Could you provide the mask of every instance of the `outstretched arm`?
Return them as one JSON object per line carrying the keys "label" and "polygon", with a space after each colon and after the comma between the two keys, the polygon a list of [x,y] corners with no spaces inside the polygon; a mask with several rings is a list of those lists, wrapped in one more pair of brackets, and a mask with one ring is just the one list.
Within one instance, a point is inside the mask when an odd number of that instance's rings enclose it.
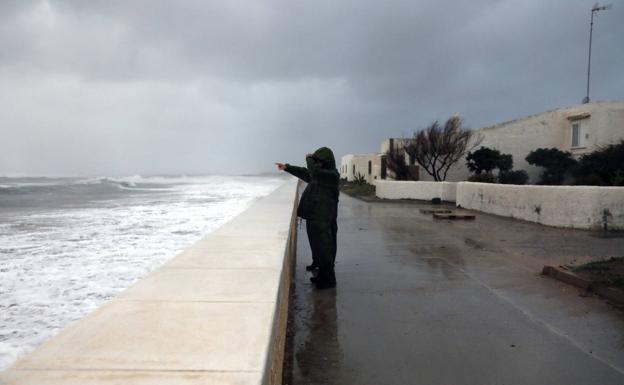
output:
{"label": "outstretched arm", "polygon": [[283,170],[308,183],[310,182],[310,174],[306,168],[302,167],[295,166],[287,164],[280,163],[276,163],[277,166],[279,170]]}

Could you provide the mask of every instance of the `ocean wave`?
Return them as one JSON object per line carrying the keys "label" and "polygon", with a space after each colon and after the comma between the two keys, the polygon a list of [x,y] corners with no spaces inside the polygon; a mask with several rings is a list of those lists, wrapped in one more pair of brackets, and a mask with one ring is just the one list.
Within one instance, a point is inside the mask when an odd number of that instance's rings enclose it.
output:
{"label": "ocean wave", "polygon": [[112,185],[127,189],[139,188],[144,189],[166,188],[171,186],[180,185],[202,185],[208,183],[216,183],[247,179],[256,177],[267,180],[268,176],[226,176],[218,175],[196,176],[177,175],[167,176],[144,176],[136,175],[117,177],[106,176],[92,177],[76,177],[58,178],[36,177],[17,178],[7,177],[0,177],[0,189],[29,189],[62,187],[93,186]]}
{"label": "ocean wave", "polygon": [[[214,230],[245,209],[254,200],[269,193],[279,186],[283,180],[276,178],[230,177],[220,176],[175,178],[131,176],[122,178],[80,178],[57,180],[54,189],[49,191],[35,190],[24,199],[24,194],[6,195],[0,203],[11,203],[14,210],[0,215],[0,258],[2,265],[0,276],[0,313],[6,316],[0,326],[0,335],[9,336],[0,345],[0,370],[31,350],[71,322],[81,318],[206,234]],[[139,189],[145,185],[162,189],[150,194],[127,194],[126,189]],[[24,209],[15,202],[22,200],[41,200],[43,206]],[[68,199],[58,197],[67,195],[65,188],[74,189]],[[0,181],[4,185],[12,185],[4,179]],[[104,189],[105,193],[92,193]]]}

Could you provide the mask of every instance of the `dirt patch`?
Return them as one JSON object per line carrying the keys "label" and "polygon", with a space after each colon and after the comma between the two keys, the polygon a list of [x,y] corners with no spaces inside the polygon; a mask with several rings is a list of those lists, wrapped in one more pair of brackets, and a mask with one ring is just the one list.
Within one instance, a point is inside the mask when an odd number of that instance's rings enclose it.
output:
{"label": "dirt patch", "polygon": [[572,271],[582,278],[590,281],[594,284],[597,284],[603,286],[624,289],[624,257],[611,257],[611,258],[600,261],[591,262],[580,266],[572,267]]}
{"label": "dirt patch", "polygon": [[375,190],[375,186],[367,183],[348,182],[343,180],[340,183],[340,190],[344,193],[355,197],[371,199],[376,199]]}

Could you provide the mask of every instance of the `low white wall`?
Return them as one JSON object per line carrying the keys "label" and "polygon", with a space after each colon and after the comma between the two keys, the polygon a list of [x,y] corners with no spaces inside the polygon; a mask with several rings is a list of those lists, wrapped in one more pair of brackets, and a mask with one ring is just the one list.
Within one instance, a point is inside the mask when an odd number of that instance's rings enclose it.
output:
{"label": "low white wall", "polygon": [[453,182],[435,182],[413,181],[399,181],[377,180],[374,183],[376,187],[376,196],[383,199],[405,199],[428,200],[435,198],[439,198],[444,201],[455,202],[456,198],[456,193],[457,183]]}
{"label": "low white wall", "polygon": [[0,384],[9,385],[170,384],[280,384],[283,359],[290,283],[296,246],[296,179],[292,178],[270,195],[259,200],[247,210],[81,320],[75,323],[0,374]]}
{"label": "low white wall", "polygon": [[457,205],[465,208],[539,223],[550,226],[586,229],[598,228],[603,226],[603,217],[606,211],[608,228],[613,229],[624,229],[624,187],[572,186],[526,186],[460,182],[457,187]]}

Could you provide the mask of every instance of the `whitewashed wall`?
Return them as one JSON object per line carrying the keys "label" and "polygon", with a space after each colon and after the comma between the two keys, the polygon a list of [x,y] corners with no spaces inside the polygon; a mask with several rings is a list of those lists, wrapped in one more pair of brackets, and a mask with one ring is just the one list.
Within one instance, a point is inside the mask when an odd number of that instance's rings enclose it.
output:
{"label": "whitewashed wall", "polygon": [[607,224],[610,229],[624,229],[624,187],[570,186],[526,186],[460,182],[457,186],[457,196],[456,203],[463,208],[476,210],[488,213],[535,222],[550,226],[589,229],[602,227],[605,210],[609,213]]}
{"label": "whitewashed wall", "polygon": [[451,182],[433,182],[411,181],[376,180],[375,183],[377,197],[384,199],[405,199],[428,200],[435,198],[439,198],[444,201],[455,202],[456,198],[456,189],[457,183]]}

